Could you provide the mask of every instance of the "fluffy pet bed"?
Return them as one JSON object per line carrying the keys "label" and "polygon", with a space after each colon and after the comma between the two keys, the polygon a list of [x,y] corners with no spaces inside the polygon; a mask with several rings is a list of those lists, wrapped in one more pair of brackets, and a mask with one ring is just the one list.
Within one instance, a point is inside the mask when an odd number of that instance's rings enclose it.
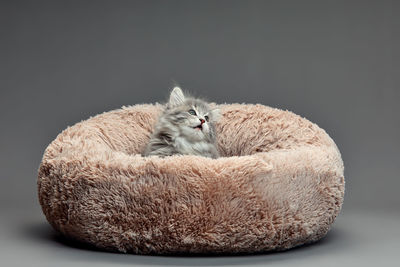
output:
{"label": "fluffy pet bed", "polygon": [[144,254],[195,253],[249,253],[273,250],[282,250],[318,240],[326,234],[340,210],[344,194],[343,162],[336,145],[324,130],[307,120],[291,112],[261,105],[229,104],[218,105],[222,116],[216,127],[221,158],[213,159],[190,155],[165,157],[143,157],[139,154],[144,150],[161,109],[159,104],[147,104],[127,107],[98,115],[64,130],[46,149],[39,169],[38,180],[38,195],[43,212],[51,225],[65,236],[92,244],[103,249]]}

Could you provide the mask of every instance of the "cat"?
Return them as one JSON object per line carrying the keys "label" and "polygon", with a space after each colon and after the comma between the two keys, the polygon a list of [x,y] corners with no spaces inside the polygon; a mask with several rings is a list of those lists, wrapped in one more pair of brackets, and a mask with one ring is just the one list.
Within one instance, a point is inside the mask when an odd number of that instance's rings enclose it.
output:
{"label": "cat", "polygon": [[184,95],[180,87],[175,86],[171,92],[168,103],[165,104],[162,112],[155,126],[154,131],[146,148],[142,155],[147,156],[157,155],[162,157],[174,155],[178,154],[183,155],[196,155],[213,158],[218,158],[219,156],[216,144],[216,137],[215,124],[220,115],[219,109],[211,109],[208,103],[198,98],[188,97]]}

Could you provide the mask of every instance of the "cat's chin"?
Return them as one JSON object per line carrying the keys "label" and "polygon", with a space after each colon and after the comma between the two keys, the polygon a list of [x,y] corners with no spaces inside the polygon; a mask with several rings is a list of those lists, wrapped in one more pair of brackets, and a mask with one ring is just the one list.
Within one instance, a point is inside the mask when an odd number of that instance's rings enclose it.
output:
{"label": "cat's chin", "polygon": [[204,133],[204,128],[200,129],[195,127],[190,126],[186,126],[182,128],[181,129],[181,133],[186,136],[189,137],[193,135],[205,134]]}
{"label": "cat's chin", "polygon": [[184,136],[189,140],[197,142],[199,141],[203,141],[205,138],[207,130],[203,127],[200,129],[195,127],[187,126],[187,128],[186,126],[182,132],[181,132],[183,136]]}
{"label": "cat's chin", "polygon": [[192,128],[195,133],[198,134],[204,135],[203,128],[201,128],[195,127],[197,128]]}

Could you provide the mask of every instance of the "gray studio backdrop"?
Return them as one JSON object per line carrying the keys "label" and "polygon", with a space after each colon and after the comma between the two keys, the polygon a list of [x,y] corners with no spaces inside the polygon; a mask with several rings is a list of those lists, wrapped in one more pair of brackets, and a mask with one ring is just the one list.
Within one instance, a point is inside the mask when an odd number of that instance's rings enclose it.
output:
{"label": "gray studio backdrop", "polygon": [[400,164],[398,156],[400,127],[399,119],[400,81],[399,32],[400,26],[399,1],[47,1],[0,1],[0,171],[0,201],[2,216],[19,210],[34,216],[41,216],[36,193],[36,174],[44,149],[64,128],[90,116],[126,105],[164,101],[174,81],[195,94],[219,103],[259,103],[292,111],[318,124],[335,140],[342,154],[345,165],[346,195],[344,207],[348,209],[369,209],[399,212],[400,199],[398,195]]}

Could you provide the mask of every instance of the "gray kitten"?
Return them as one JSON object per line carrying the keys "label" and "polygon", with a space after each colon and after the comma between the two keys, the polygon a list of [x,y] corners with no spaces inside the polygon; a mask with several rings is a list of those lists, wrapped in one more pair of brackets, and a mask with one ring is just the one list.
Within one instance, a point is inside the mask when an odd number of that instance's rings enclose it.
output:
{"label": "gray kitten", "polygon": [[186,155],[189,154],[198,155],[206,157],[216,158],[219,156],[216,147],[216,136],[214,124],[217,120],[219,116],[219,109],[211,109],[205,101],[195,98],[189,97],[185,97],[182,91],[179,87],[175,87],[171,92],[169,100],[156,124],[155,129],[147,146],[143,154],[145,156],[157,155],[162,156],[168,156],[176,154]]}

